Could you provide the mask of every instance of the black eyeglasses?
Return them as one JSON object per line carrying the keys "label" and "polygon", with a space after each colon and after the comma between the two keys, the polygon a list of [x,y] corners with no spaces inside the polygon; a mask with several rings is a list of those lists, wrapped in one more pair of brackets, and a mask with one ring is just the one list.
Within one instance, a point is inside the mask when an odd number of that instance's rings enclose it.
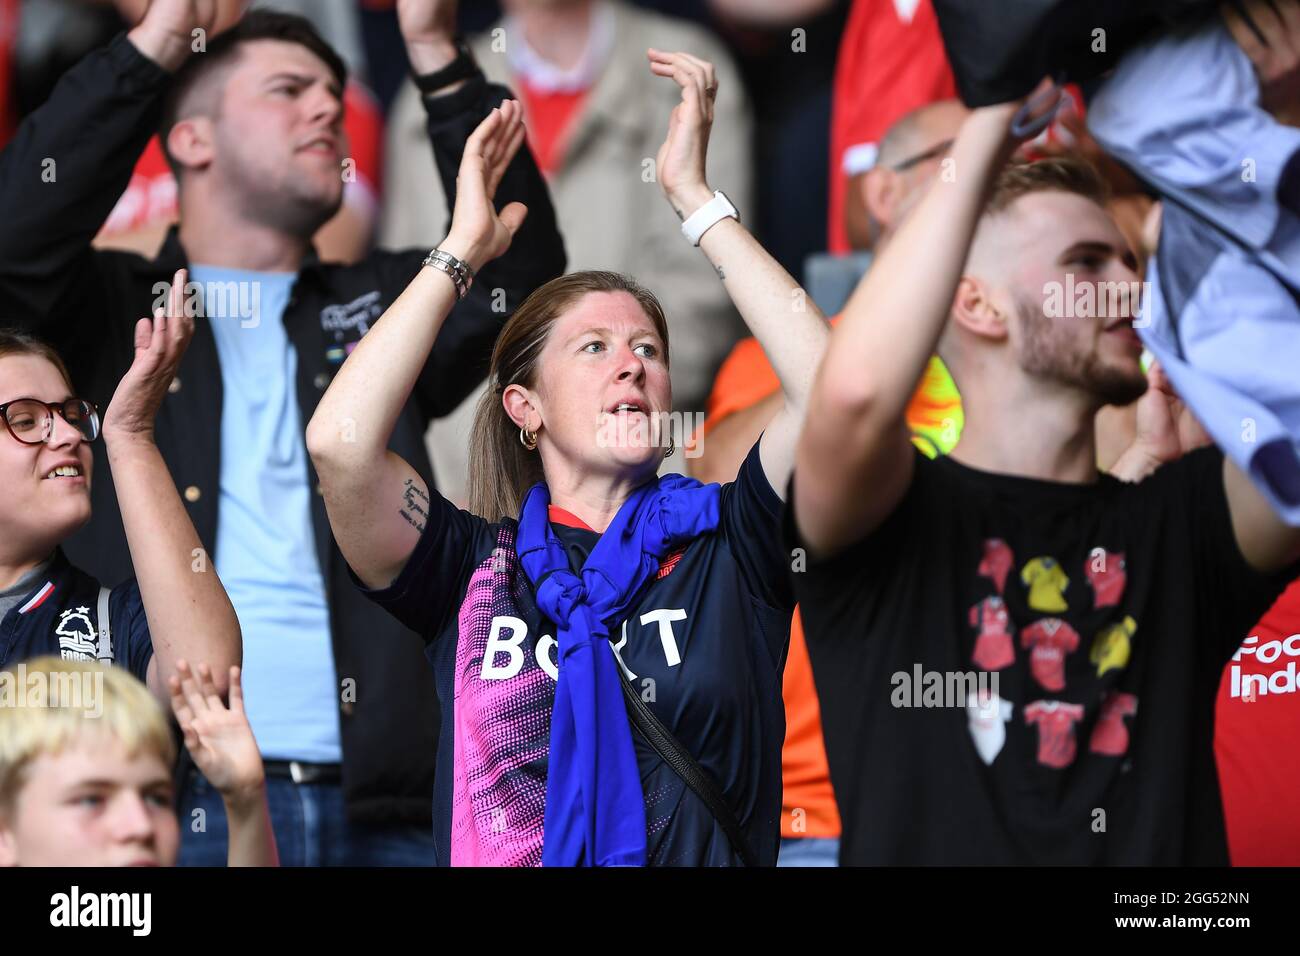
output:
{"label": "black eyeglasses", "polygon": [[61,402],[49,403],[30,398],[22,398],[0,405],[0,416],[10,434],[21,443],[32,445],[42,444],[48,441],[54,430],[54,416],[56,412],[79,432],[86,441],[94,441],[100,433],[100,418],[95,405],[82,399],[71,398]]}
{"label": "black eyeglasses", "polygon": [[949,139],[939,143],[927,150],[892,165],[889,168],[896,172],[902,172],[927,160],[943,156],[951,149],[955,141],[954,139]]}

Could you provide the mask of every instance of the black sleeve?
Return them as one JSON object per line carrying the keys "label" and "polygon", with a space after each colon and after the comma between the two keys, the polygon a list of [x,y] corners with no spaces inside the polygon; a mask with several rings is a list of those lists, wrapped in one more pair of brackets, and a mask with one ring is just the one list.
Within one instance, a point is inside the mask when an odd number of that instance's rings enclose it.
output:
{"label": "black sleeve", "polygon": [[370,589],[348,568],[353,583],[363,594],[429,643],[437,637],[458,612],[475,569],[493,554],[496,527],[477,516],[457,508],[430,487],[431,504],[425,528],[403,569],[387,588]]}
{"label": "black sleeve", "polygon": [[[566,258],[549,192],[527,144],[517,152],[498,187],[495,202],[498,209],[516,200],[528,207],[528,216],[507,253],[482,268],[466,298],[454,307],[443,326],[415,389],[415,397],[425,419],[444,416],[454,409],[483,381],[494,342],[505,320],[535,288],[564,273]],[[480,72],[454,93],[436,97],[421,97],[428,115],[428,132],[449,208],[454,209],[457,174],[467,139],[485,116],[512,94],[505,87],[489,84]],[[391,265],[401,276],[397,284],[403,288],[416,273],[429,249],[399,253]]]}
{"label": "black sleeve", "polygon": [[830,557],[819,559],[813,556],[799,533],[795,508],[795,485],[797,474],[791,475],[781,531],[790,558],[795,596],[802,606],[806,625],[809,606],[850,616],[856,613],[864,595],[877,593],[880,583],[893,575],[901,564],[915,560],[914,547],[933,547],[933,519],[936,498],[943,494],[934,488],[940,480],[934,461],[913,446],[915,463],[911,483],[897,506],[872,532]]}
{"label": "black sleeve", "polygon": [[791,556],[782,544],[780,532],[783,502],[771,486],[762,465],[757,441],[739,468],[736,479],[723,486],[720,507],[720,525],[750,590],[764,605],[784,610],[792,609],[795,602],[790,582]]}
{"label": "black sleeve", "polygon": [[1195,588],[1201,615],[1208,625],[1197,629],[1211,642],[1204,650],[1216,668],[1221,668],[1288,584],[1300,574],[1300,563],[1270,575],[1256,571],[1241,553],[1233,528],[1223,477],[1223,453],[1214,446],[1191,452],[1178,461],[1161,467],[1149,480],[1151,501],[1163,501],[1176,510],[1169,517],[1170,522],[1186,522],[1191,536],[1193,578],[1187,586]]}
{"label": "black sleeve", "polygon": [[139,52],[123,33],[107,46],[88,55],[62,77],[45,103],[26,118],[0,156],[0,300],[4,302],[5,318],[52,338],[41,326],[52,318],[63,315],[96,322],[103,293],[90,244],[130,180],[134,166],[158,124],[162,100],[171,75]]}

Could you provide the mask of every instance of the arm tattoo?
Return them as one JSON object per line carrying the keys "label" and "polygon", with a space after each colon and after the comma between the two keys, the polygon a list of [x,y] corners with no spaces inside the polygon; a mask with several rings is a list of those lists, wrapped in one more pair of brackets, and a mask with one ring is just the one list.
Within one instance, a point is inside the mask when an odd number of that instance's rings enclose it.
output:
{"label": "arm tattoo", "polygon": [[720,280],[725,280],[726,277],[723,268],[720,266],[715,266],[715,270],[718,275]]}
{"label": "arm tattoo", "polygon": [[407,478],[404,484],[403,506],[399,514],[420,533],[424,532],[428,517],[429,498],[423,491],[416,486],[414,480]]}

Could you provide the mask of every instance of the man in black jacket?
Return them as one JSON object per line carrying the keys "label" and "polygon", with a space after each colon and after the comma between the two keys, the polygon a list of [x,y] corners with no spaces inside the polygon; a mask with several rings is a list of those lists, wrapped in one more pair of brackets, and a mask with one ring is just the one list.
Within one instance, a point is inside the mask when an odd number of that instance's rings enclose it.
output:
{"label": "man in black jacket", "polygon": [[[330,532],[302,432],[333,374],[353,346],[417,272],[427,251],[377,252],[351,268],[321,263],[309,238],[337,210],[348,167],[341,127],[343,64],[305,20],[258,10],[217,38],[208,37],[214,5],[203,0],[154,0],[140,25],[73,67],[0,156],[0,315],[51,340],[65,355],[79,390],[102,407],[131,361],[134,322],[153,310],[176,268],[190,267],[198,329],[157,420],[157,440],[207,550],[178,556],[200,574],[218,568],[242,620],[247,708],[266,760],[273,819],[284,863],[419,863],[431,860],[430,809],[439,718],[434,685],[417,640],[353,589]],[[527,149],[519,152],[499,187],[498,202],[523,201],[530,212],[508,255],[485,269],[447,321],[394,435],[393,449],[431,479],[422,437],[429,420],[454,408],[479,383],[500,324],[533,288],[564,271],[564,252],[545,185]],[[424,93],[434,158],[450,197],[465,140],[508,91],[490,85],[453,37],[455,0],[399,0],[399,19],[417,83]],[[147,139],[159,129],[179,187],[180,220],[155,260],[91,249],[91,241],[124,188]],[[91,491],[97,520],[66,548],[72,561],[111,584],[132,572],[107,468]],[[185,836],[181,862],[221,862],[226,825],[218,797],[193,770],[180,795]]]}

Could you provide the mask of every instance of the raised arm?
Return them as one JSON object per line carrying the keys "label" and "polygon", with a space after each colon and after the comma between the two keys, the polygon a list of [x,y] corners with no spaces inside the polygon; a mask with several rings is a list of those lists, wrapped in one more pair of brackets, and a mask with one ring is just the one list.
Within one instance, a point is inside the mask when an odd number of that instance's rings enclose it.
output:
{"label": "raised arm", "polygon": [[265,788],[265,773],[260,752],[245,714],[239,668],[231,667],[228,672],[229,707],[223,703],[210,667],[200,663],[197,677],[186,661],[179,661],[177,672],[168,681],[172,709],[175,714],[187,748],[203,775],[221,795],[228,822],[228,866],[279,866],[278,854]]}
{"label": "raised arm", "polygon": [[905,418],[906,407],[942,334],[991,182],[1015,149],[1008,131],[1015,104],[977,109],[966,121],[953,147],[954,177],[938,177],[912,215],[881,253],[845,307],[817,376],[798,450],[795,511],[801,536],[818,555],[830,555],[868,534],[898,505],[910,483],[914,459]]}
{"label": "raised arm", "polygon": [[[317,470],[335,539],[348,563],[366,586],[379,589],[391,583],[408,559],[428,519],[430,490],[411,466],[387,448],[397,418],[411,394],[458,293],[450,275],[426,265],[374,325],[345,362],[321,400],[307,428],[307,446]],[[505,251],[524,220],[526,208],[511,202],[498,215],[492,205],[498,184],[524,137],[520,105],[509,100],[485,119],[466,144],[458,178],[458,190],[451,231],[439,248],[467,263],[473,271]]]}
{"label": "raised arm", "polygon": [[[826,345],[829,328],[823,315],[795,281],[737,220],[728,218],[709,228],[699,243],[742,317],[767,354],[781,383],[782,405],[761,439],[760,454],[764,470],[774,490],[783,495],[793,463],[795,443],[811,389],[812,372]],[[705,177],[705,160],[717,82],[712,65],[686,53],[665,53],[651,49],[648,53],[652,73],[673,79],[680,86],[683,100],[672,112],[668,135],[657,156],[657,179],[679,217],[684,220],[714,197]]]}
{"label": "raised arm", "polygon": [[119,384],[106,413],[103,434],[129,548],[155,651],[145,678],[150,689],[164,704],[168,699],[168,681],[181,658],[209,663],[222,681],[230,667],[242,663],[241,631],[232,605],[188,515],[153,437],[154,420],[194,330],[194,319],[184,314],[185,269],[174,276],[167,310],[136,324],[134,362]]}
{"label": "raised arm", "polygon": [[1234,533],[1238,547],[1246,561],[1259,572],[1270,573],[1285,569],[1300,559],[1300,528],[1289,526],[1280,519],[1249,477],[1225,456],[1224,461],[1224,486]]}
{"label": "raised arm", "polygon": [[[565,254],[548,188],[530,150],[520,149],[504,170],[496,194],[501,205],[518,201],[530,211],[507,253],[485,266],[467,297],[457,305],[440,331],[437,348],[432,351],[413,393],[425,418],[441,417],[451,412],[481,384],[493,343],[504,321],[532,290],[565,272]],[[434,163],[449,210],[455,207],[459,166],[470,136],[488,114],[512,96],[505,87],[488,83],[481,70],[474,69],[469,77],[421,95]],[[413,71],[427,87],[430,77],[451,65],[460,55],[455,40],[456,0],[401,0],[398,5],[399,22]],[[399,285],[406,285],[413,271],[410,255],[402,257]],[[441,237],[445,222],[431,222],[428,229]],[[428,247],[414,254],[418,264]],[[422,198],[417,203],[422,209],[428,203]]]}
{"label": "raised arm", "polygon": [[211,27],[214,0],[154,0],[140,25],[105,48],[89,54],[62,77],[45,103],[26,118],[0,157],[0,297],[9,318],[62,344],[81,330],[43,327],[53,316],[65,316],[98,323],[96,304],[101,294],[94,271],[87,266],[92,241],[128,183],[137,160],[157,127],[171,72],[191,53],[192,29]]}

